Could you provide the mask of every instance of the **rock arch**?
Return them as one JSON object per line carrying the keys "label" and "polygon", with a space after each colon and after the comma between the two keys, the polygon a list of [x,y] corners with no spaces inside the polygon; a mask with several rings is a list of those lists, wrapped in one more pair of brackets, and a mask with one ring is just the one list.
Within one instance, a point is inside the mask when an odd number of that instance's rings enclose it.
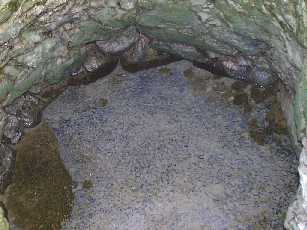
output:
{"label": "rock arch", "polygon": [[[38,94],[73,81],[84,72],[92,72],[98,69],[108,72],[120,57],[122,63],[128,62],[137,65],[153,51],[159,51],[192,61],[196,64],[213,72],[253,82],[264,86],[277,79],[281,81],[282,91],[280,97],[294,143],[300,149],[300,144],[306,135],[306,54],[306,2],[301,0],[287,1],[276,0],[272,1],[241,1],[221,0],[217,1],[177,0],[110,0],[98,1],[36,0],[32,1],[22,0],[0,0],[0,98],[1,108],[0,135],[10,139],[11,143],[17,142],[22,132],[21,127],[29,127],[35,124],[35,120],[30,121],[25,110],[18,110],[18,106],[25,106],[19,96],[28,97],[25,93]],[[303,206],[307,203],[304,165],[306,153],[302,150],[300,171],[301,183],[297,200],[290,209],[286,225],[290,229],[307,229],[306,211]],[[0,151],[8,153],[7,160],[12,154],[3,143]],[[3,178],[9,177],[4,171]],[[32,98],[29,103],[37,103]],[[39,111],[27,111],[32,114]],[[161,57],[167,61],[169,57]]]}

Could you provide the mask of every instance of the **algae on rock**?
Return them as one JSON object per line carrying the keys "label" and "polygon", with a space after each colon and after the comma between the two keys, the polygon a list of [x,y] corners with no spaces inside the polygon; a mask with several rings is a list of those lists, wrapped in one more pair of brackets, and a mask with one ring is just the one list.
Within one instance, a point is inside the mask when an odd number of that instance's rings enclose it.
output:
{"label": "algae on rock", "polygon": [[68,218],[71,212],[73,203],[72,180],[63,163],[60,159],[57,140],[52,130],[44,122],[28,133],[22,141],[17,145],[16,170],[13,182],[6,192],[6,207],[10,210],[9,217],[12,222],[23,229],[59,229],[61,222]]}

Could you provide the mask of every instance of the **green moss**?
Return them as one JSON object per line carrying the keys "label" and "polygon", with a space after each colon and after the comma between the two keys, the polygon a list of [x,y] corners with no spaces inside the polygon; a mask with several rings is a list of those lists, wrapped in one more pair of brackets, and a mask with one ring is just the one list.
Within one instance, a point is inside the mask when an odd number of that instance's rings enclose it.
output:
{"label": "green moss", "polygon": [[13,12],[17,11],[17,10],[20,5],[20,1],[18,0],[11,0],[8,4],[8,8],[9,8],[11,12]]}
{"label": "green moss", "polygon": [[101,98],[98,103],[99,103],[99,106],[104,107],[106,107],[108,104],[108,99],[104,98]]}
{"label": "green moss", "polygon": [[170,76],[171,74],[171,69],[167,67],[163,67],[159,69],[159,72],[164,76]]}
{"label": "green moss", "polygon": [[13,184],[9,188],[7,192],[7,200],[6,204],[13,222],[22,229],[44,229],[49,230],[60,229],[61,222],[69,217],[72,209],[73,200],[72,185],[72,180],[63,163],[60,158],[59,153],[57,140],[51,129],[44,123],[27,133],[23,140],[17,146],[16,171]]}
{"label": "green moss", "polygon": [[92,188],[93,186],[93,182],[90,180],[85,180],[83,183],[82,188],[86,190],[88,190]]}

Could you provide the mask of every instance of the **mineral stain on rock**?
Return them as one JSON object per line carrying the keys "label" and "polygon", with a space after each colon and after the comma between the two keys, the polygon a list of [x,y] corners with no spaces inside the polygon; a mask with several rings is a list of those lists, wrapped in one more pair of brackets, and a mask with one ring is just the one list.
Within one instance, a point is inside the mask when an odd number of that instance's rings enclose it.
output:
{"label": "mineral stain on rock", "polygon": [[280,102],[279,102],[276,100],[272,103],[272,107],[270,112],[266,115],[266,119],[269,125],[270,130],[278,134],[282,134],[287,135],[288,133],[288,129],[286,119],[282,110]]}
{"label": "mineral stain on rock", "polygon": [[8,209],[10,221],[22,229],[30,230],[38,229],[53,230],[60,229],[61,223],[69,217],[71,213],[74,198],[72,190],[72,179],[60,158],[57,140],[52,130],[46,123],[42,123],[34,129],[28,132],[20,143],[16,147],[17,154],[16,161],[16,170],[12,185],[8,189],[6,195],[6,205]]}
{"label": "mineral stain on rock", "polygon": [[251,108],[249,104],[248,95],[244,92],[240,93],[238,93],[234,95],[233,104],[238,105],[243,107],[245,113],[246,112],[250,112],[251,110]]}
{"label": "mineral stain on rock", "polygon": [[171,69],[167,67],[163,67],[159,69],[159,72],[164,76],[170,76],[171,74]]}
{"label": "mineral stain on rock", "polygon": [[264,145],[266,140],[267,134],[266,130],[264,128],[260,127],[256,119],[254,118],[250,120],[249,125],[249,132],[250,136],[256,143],[260,145]]}
{"label": "mineral stain on rock", "polygon": [[82,187],[84,190],[88,190],[92,188],[93,186],[93,182],[90,180],[85,180],[82,185]]}
{"label": "mineral stain on rock", "polygon": [[[279,140],[283,136],[289,136],[287,124],[284,114],[281,108],[281,105],[277,98],[277,94],[279,89],[278,82],[264,88],[242,81],[235,80],[223,77],[218,78],[208,72],[206,73],[197,71],[195,68],[188,68],[182,72],[183,74],[194,96],[205,96],[208,98],[212,97],[216,99],[221,95],[225,99],[234,105],[239,107],[242,112],[244,112],[244,116],[248,121],[248,132],[250,137],[259,145],[266,145],[273,137],[275,141]],[[258,117],[265,117],[263,119]]]}
{"label": "mineral stain on rock", "polygon": [[185,78],[186,78],[193,95],[197,96],[201,96],[206,95],[209,88],[208,86],[208,82],[210,74],[208,76],[195,73],[192,68],[187,68],[187,69],[183,71],[183,74]]}
{"label": "mineral stain on rock", "polygon": [[108,99],[104,98],[103,98],[99,99],[99,100],[98,104],[99,102],[99,106],[104,107],[106,107],[108,104]]}
{"label": "mineral stain on rock", "polygon": [[260,88],[256,86],[255,86],[251,88],[251,97],[255,102],[257,104],[264,102],[266,99],[273,96],[275,92],[275,89],[272,87],[264,88]]}

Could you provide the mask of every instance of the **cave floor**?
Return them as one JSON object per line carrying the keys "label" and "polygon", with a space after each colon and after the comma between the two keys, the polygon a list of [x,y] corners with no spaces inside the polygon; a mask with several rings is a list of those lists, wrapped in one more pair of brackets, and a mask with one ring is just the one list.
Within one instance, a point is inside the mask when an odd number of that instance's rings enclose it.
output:
{"label": "cave floor", "polygon": [[[74,205],[70,219],[63,223],[62,229],[120,230],[165,230],[183,230],[260,229],[282,229],[285,212],[297,188],[297,159],[291,148],[287,148],[287,143],[282,146],[272,141],[259,144],[251,137],[245,109],[232,103],[233,99],[231,95],[227,96],[227,91],[235,81],[228,79],[216,78],[184,61],[132,74],[118,68],[114,73],[89,85],[69,88],[45,109],[43,118],[54,131],[59,141],[61,157],[71,175],[74,182]],[[261,119],[265,107],[258,106],[257,118]]]}

